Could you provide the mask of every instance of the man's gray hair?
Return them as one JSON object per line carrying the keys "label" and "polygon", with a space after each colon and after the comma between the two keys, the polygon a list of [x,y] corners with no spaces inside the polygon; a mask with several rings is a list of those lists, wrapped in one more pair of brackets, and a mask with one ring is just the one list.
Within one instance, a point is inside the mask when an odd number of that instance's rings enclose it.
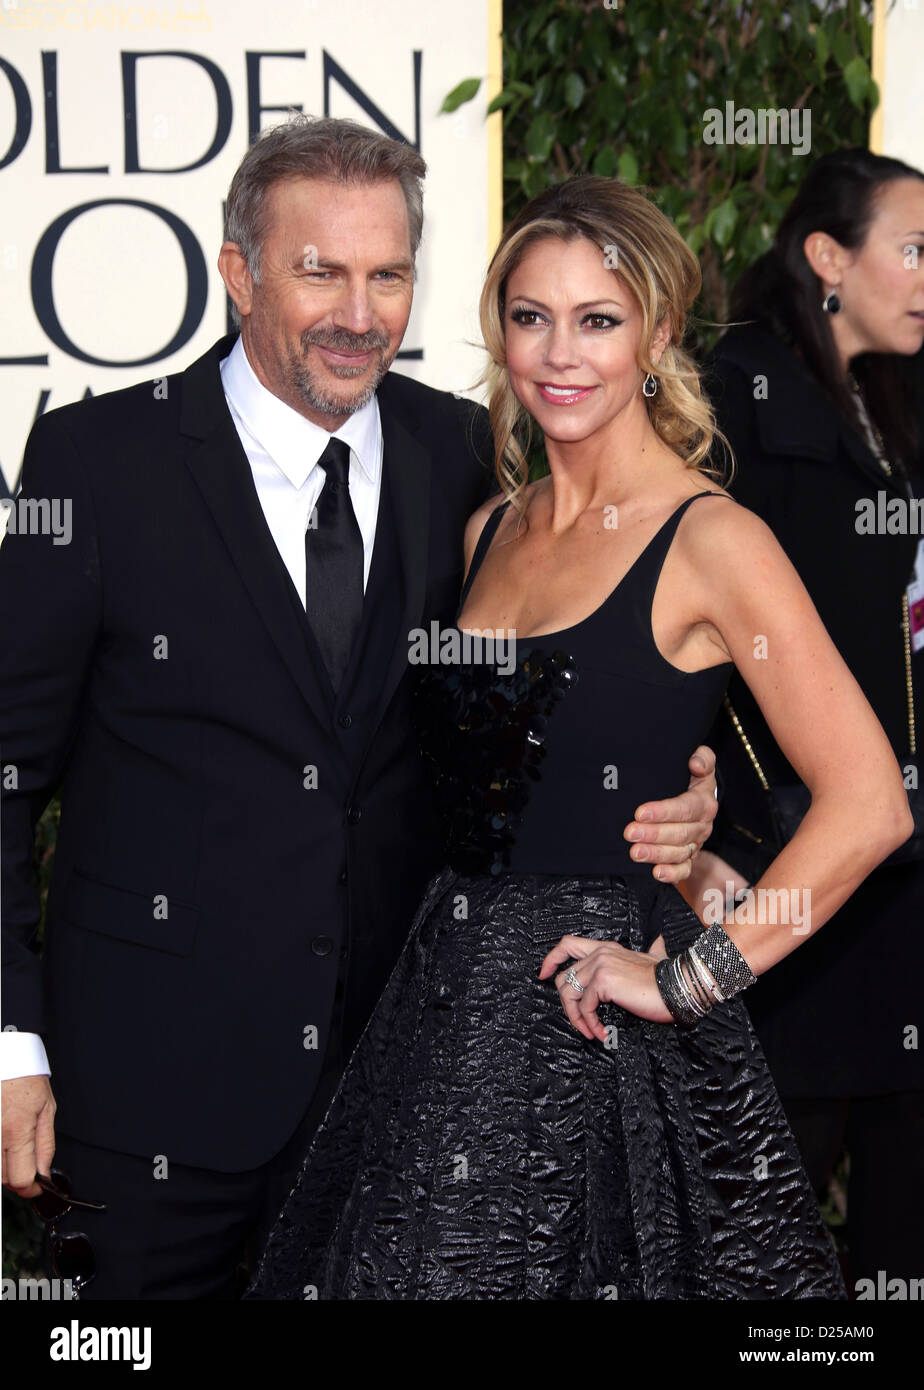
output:
{"label": "man's gray hair", "polygon": [[316,178],[351,184],[367,184],[396,179],[404,195],[408,213],[412,256],[416,255],[422,235],[423,213],[422,181],[426,173],[426,163],[411,146],[346,119],[318,118],[294,112],[287,121],[263,132],[247,152],[232,179],[226,203],[224,239],[239,245],[253,280],[260,283],[260,254],[266,231],[268,193],[275,184],[291,179]]}

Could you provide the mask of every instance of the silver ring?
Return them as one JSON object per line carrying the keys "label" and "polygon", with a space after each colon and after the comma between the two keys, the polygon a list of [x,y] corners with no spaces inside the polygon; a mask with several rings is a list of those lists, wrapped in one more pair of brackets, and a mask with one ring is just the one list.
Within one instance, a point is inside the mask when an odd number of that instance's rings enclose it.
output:
{"label": "silver ring", "polygon": [[586,988],[581,984],[577,978],[575,969],[572,965],[565,974],[565,981],[571,986],[582,994]]}

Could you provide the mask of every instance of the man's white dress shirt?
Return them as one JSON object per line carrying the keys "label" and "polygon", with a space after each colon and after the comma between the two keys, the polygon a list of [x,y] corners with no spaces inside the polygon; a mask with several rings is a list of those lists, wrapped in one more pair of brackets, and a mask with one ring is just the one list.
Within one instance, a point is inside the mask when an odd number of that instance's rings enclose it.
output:
{"label": "man's white dress shirt", "polygon": [[[240,337],[219,368],[227,405],[252,471],[257,494],[272,536],[303,604],[306,596],[306,564],[305,537],[309,519],[324,485],[325,473],[317,464],[332,435],[294,410],[261,384],[250,365]],[[363,540],[364,560],[363,586],[367,588],[375,536],[383,465],[383,435],[376,396],[333,433],[350,446],[349,494]],[[46,1051],[39,1034],[5,1031],[0,1052],[0,1075],[3,1079],[51,1073]]]}
{"label": "man's white dress shirt", "polygon": [[[221,366],[222,382],[229,409],[251,467],[259,499],[276,544],[303,604],[306,597],[305,537],[309,519],[325,482],[324,470],[316,466],[332,435],[291,408],[260,383],[239,340]],[[349,491],[364,547],[364,591],[368,583],[380,496],[383,442],[376,396],[333,433],[350,446]]]}

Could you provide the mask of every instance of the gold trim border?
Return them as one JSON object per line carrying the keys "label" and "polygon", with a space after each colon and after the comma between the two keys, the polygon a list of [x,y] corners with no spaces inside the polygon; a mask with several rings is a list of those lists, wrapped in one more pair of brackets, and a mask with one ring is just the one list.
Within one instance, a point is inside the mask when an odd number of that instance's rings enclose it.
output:
{"label": "gold trim border", "polygon": [[[498,111],[487,117],[487,205],[488,261],[492,256],[503,233],[503,112]],[[503,88],[503,50],[502,39],[503,17],[503,0],[487,0],[487,104],[491,102]]]}
{"label": "gold trim border", "polygon": [[874,0],[872,34],[871,75],[879,90],[879,103],[870,120],[869,139],[869,150],[876,154],[883,154],[886,59],[886,26],[887,0]]}

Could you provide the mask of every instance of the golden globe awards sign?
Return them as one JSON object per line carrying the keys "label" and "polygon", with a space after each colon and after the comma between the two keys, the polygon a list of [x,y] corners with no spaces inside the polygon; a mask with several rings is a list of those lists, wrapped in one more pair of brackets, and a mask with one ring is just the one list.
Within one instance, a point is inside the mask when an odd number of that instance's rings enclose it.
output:
{"label": "golden globe awards sign", "polygon": [[[63,404],[183,369],[228,328],[227,302],[215,263],[222,238],[224,198],[235,167],[254,136],[293,108],[313,114],[349,117],[413,144],[427,161],[426,216],[413,312],[397,368],[445,389],[466,390],[479,372],[476,305],[488,255],[500,229],[500,117],[484,118],[500,79],[500,0],[435,5],[432,0],[292,0],[284,4],[254,4],[239,0],[165,0],[136,5],[80,0],[0,0],[0,402],[0,497],[15,493],[26,436],[37,415]],[[439,114],[446,93],[470,76],[484,78],[478,98],[452,114]]]}

